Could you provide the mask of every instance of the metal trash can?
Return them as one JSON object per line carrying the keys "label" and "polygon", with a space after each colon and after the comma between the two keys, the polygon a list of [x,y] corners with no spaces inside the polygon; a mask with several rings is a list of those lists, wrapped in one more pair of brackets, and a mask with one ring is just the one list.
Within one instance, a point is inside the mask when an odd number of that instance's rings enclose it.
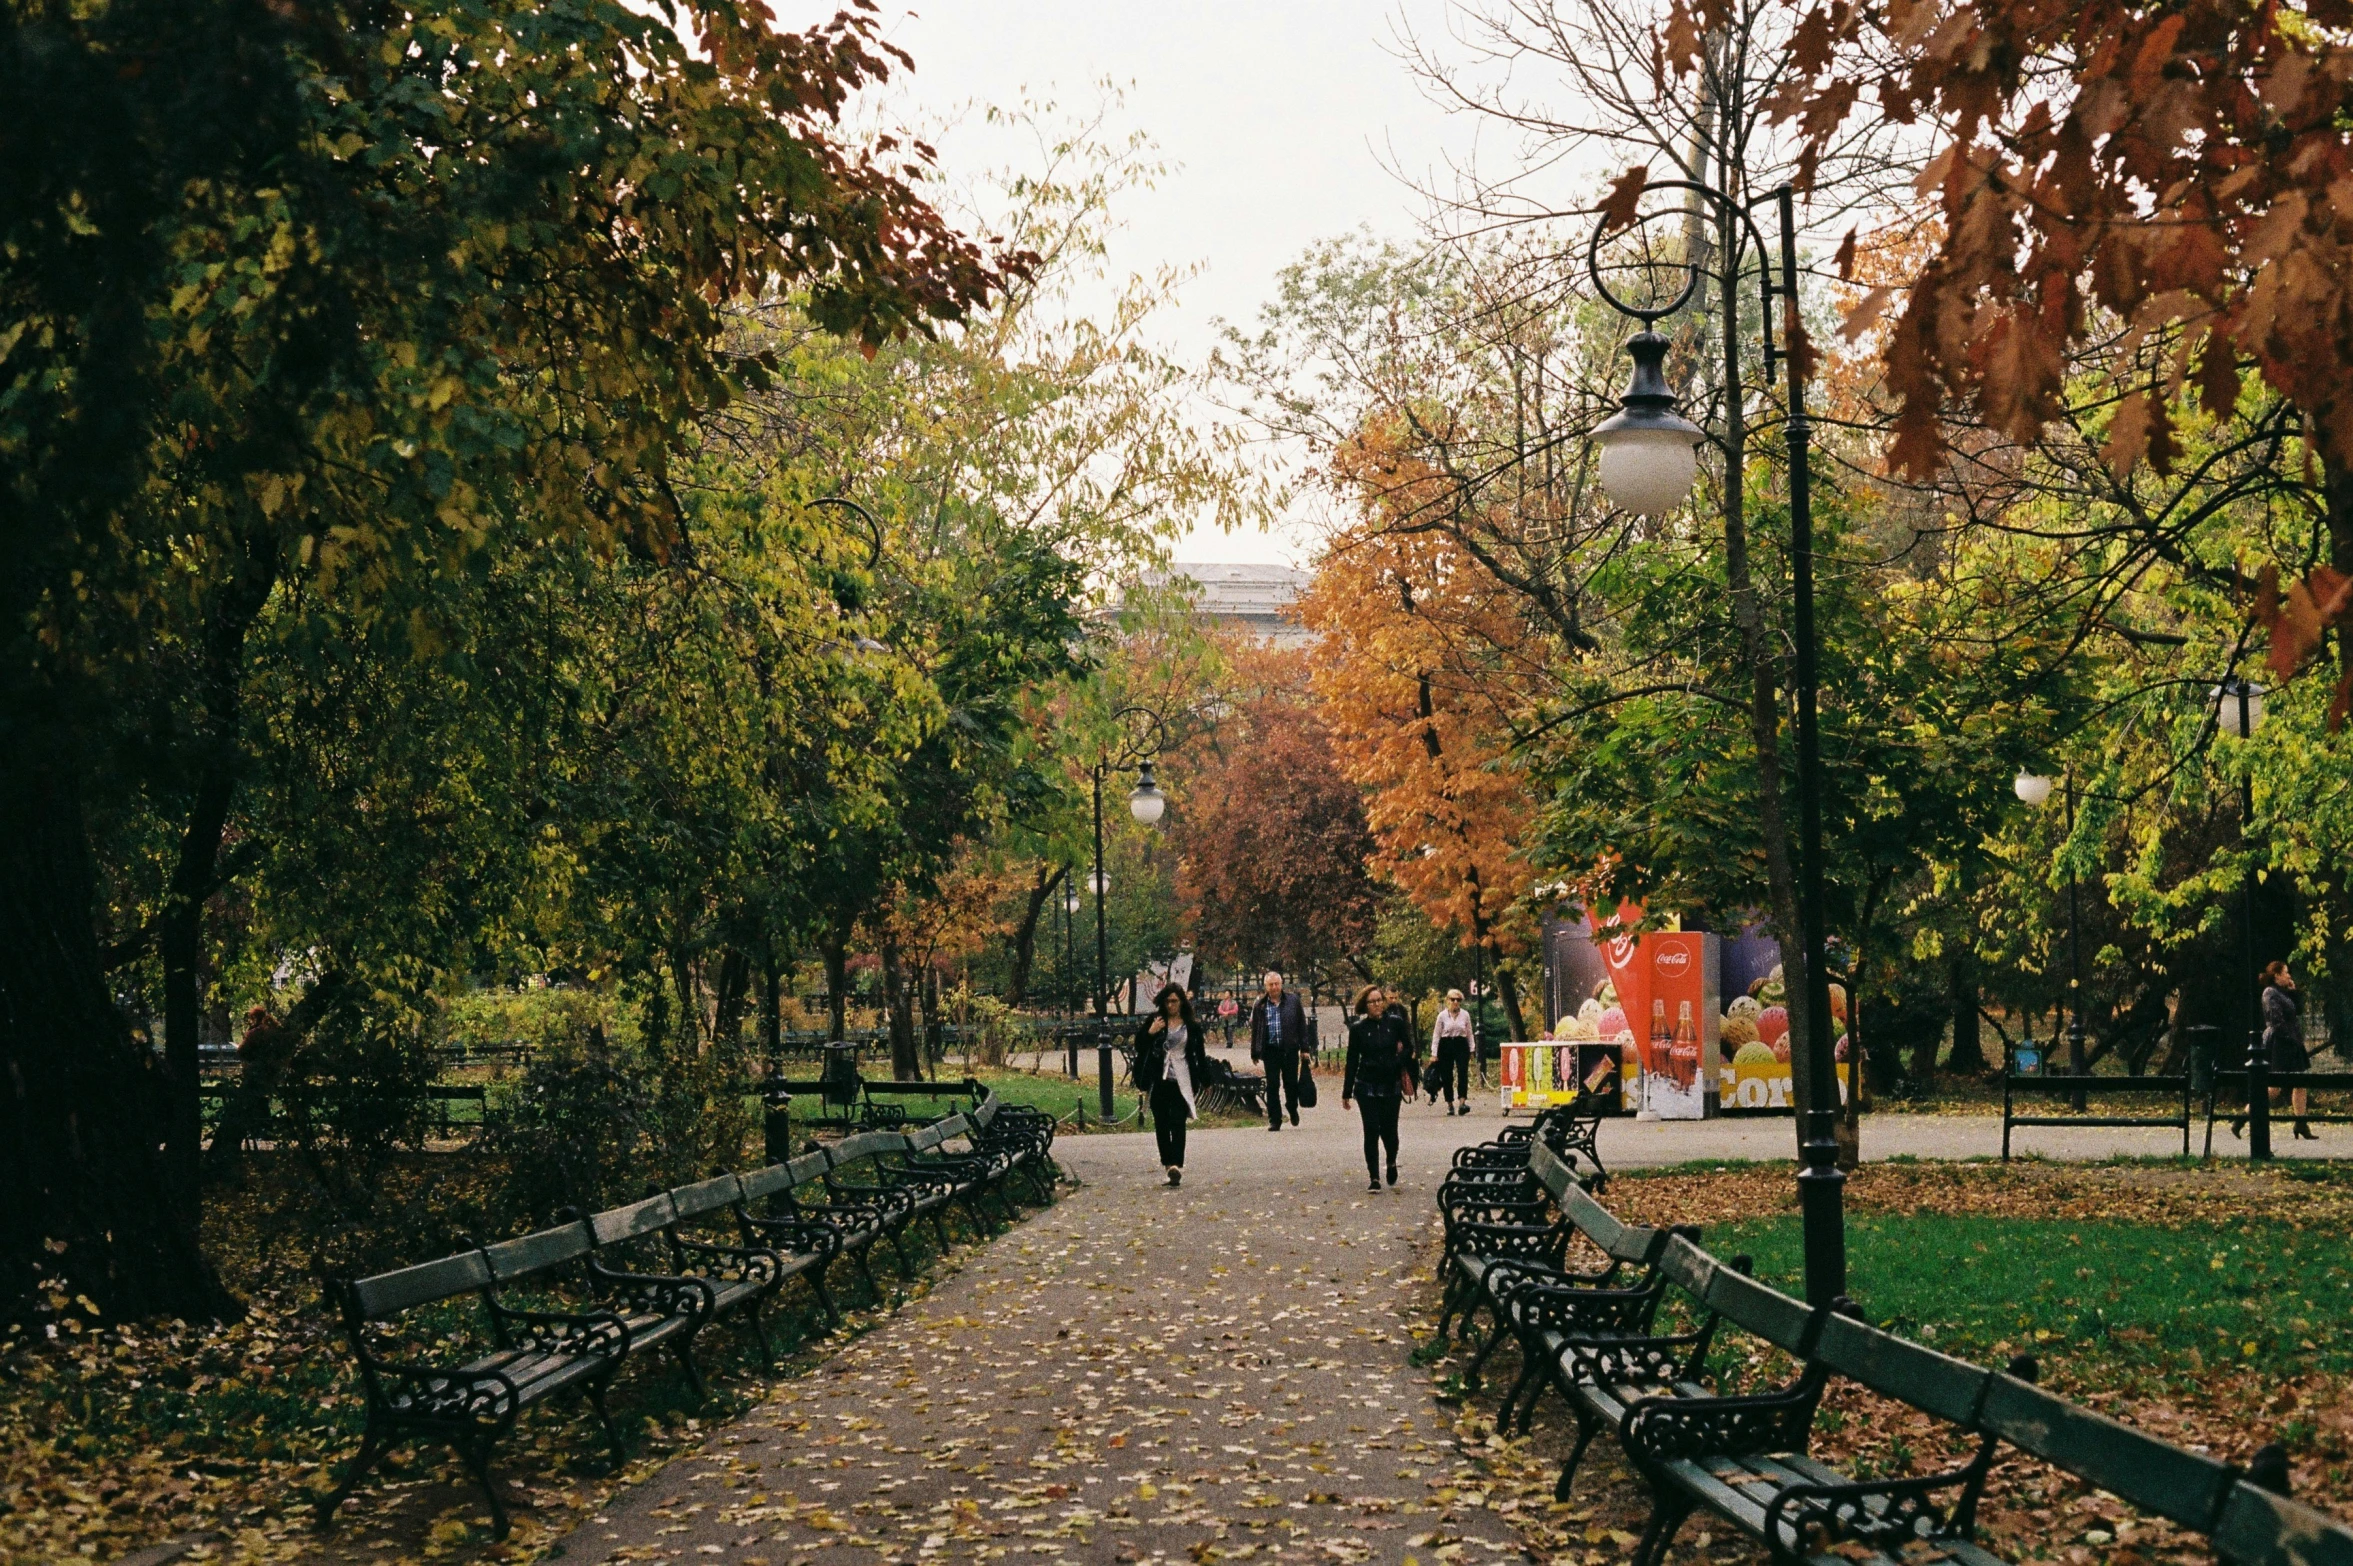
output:
{"label": "metal trash can", "polygon": [[825,1044],[821,1078],[825,1103],[837,1113],[844,1113],[857,1102],[859,1087],[856,1044],[847,1042]]}

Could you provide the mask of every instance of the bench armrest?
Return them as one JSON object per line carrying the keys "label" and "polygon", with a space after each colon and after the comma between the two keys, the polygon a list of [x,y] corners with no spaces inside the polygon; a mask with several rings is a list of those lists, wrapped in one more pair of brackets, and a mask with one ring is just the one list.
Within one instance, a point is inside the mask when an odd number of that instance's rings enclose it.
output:
{"label": "bench armrest", "polygon": [[782,1259],[773,1248],[753,1246],[732,1246],[673,1235],[671,1241],[674,1263],[684,1273],[690,1261],[700,1258],[708,1260],[701,1270],[725,1278],[764,1283],[774,1280],[782,1271]]}
{"label": "bench armrest", "polygon": [[[1785,1566],[1802,1566],[1809,1557],[1853,1540],[1893,1553],[1893,1548],[1913,1539],[1967,1538],[1973,1529],[1975,1507],[1988,1465],[1975,1461],[1965,1467],[1933,1475],[1840,1483],[1797,1483],[1777,1493],[1766,1509],[1762,1533],[1774,1559]],[[1938,1503],[1936,1496],[1947,1490],[1960,1490],[1949,1507]]]}
{"label": "bench armrest", "polygon": [[627,1354],[631,1333],[621,1318],[612,1310],[564,1311],[524,1309],[493,1301],[492,1308],[502,1347],[523,1347],[545,1353],[584,1356],[617,1357]]}
{"label": "bench armrest", "polygon": [[1704,1358],[1712,1336],[1706,1329],[1689,1333],[1647,1336],[1597,1338],[1569,1337],[1562,1343],[1559,1359],[1572,1381],[1608,1387],[1631,1383],[1654,1384],[1698,1381],[1704,1372]]}
{"label": "bench armrest", "polygon": [[592,1256],[589,1269],[594,1280],[618,1294],[634,1313],[687,1316],[706,1322],[716,1310],[715,1291],[708,1279],[689,1275],[646,1273],[611,1268]]}
{"label": "bench armrest", "polygon": [[1555,1284],[1530,1276],[1497,1291],[1497,1298],[1515,1325],[1525,1331],[1553,1330],[1570,1336],[1609,1332],[1646,1333],[1664,1292],[1655,1283],[1635,1288],[1610,1288]]}
{"label": "bench armrest", "polygon": [[1681,1460],[1712,1456],[1743,1456],[1804,1451],[1809,1443],[1811,1424],[1828,1374],[1818,1365],[1812,1365],[1788,1388],[1769,1393],[1703,1397],[1655,1396],[1639,1400],[1629,1409],[1621,1433],[1622,1445],[1637,1466],[1657,1466]]}

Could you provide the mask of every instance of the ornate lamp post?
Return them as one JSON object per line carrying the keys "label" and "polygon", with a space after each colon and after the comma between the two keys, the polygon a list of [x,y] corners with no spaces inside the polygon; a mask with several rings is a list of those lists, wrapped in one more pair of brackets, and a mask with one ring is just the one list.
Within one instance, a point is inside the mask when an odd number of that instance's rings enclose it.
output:
{"label": "ornate lamp post", "polygon": [[[2255,869],[2251,853],[2243,864],[2241,902],[2242,983],[2248,1006],[2246,1070],[2248,1156],[2252,1162],[2272,1159],[2268,1050],[2263,1037],[2261,1006],[2262,978],[2257,966],[2254,924]],[[2220,735],[2241,741],[2251,740],[2264,718],[2263,688],[2232,674],[2211,690],[2212,714]],[[2239,785],[2241,810],[2240,829],[2242,852],[2252,836],[2252,774],[2242,769]]]}
{"label": "ornate lamp post", "polygon": [[[1823,898],[1821,781],[1809,470],[1810,428],[1805,410],[1805,347],[1799,318],[1793,190],[1785,184],[1750,205],[1699,182],[1669,180],[1645,188],[1692,193],[1754,241],[1760,255],[1766,378],[1770,382],[1778,357],[1788,360],[1786,436],[1788,441],[1800,832],[1798,895],[1807,1017],[1807,1106],[1800,1132],[1800,1188],[1807,1300],[1825,1306],[1845,1292],[1844,1176],[1837,1166],[1835,1125],[1838,1097],[1829,1027]],[[1685,499],[1698,470],[1695,447],[1704,433],[1677,414],[1662,368],[1669,341],[1652,327],[1683,306],[1697,289],[1701,273],[1692,265],[1682,294],[1661,308],[1637,308],[1614,295],[1602,277],[1598,253],[1606,231],[1598,225],[1588,248],[1588,272],[1600,296],[1643,327],[1627,344],[1635,369],[1620,412],[1596,429],[1602,486],[1625,509],[1656,515],[1671,510]],[[1757,226],[1752,206],[1773,203],[1779,219],[1779,282],[1773,280],[1774,250]],[[1742,391],[1734,334],[1727,331],[1726,395],[1737,403]],[[1773,343],[1772,300],[1783,300],[1786,348]],[[1737,243],[1726,264],[1737,263]]]}
{"label": "ornate lamp post", "polygon": [[1107,1121],[1115,1118],[1111,1039],[1108,1016],[1107,885],[1104,869],[1103,785],[1108,772],[1137,766],[1139,780],[1128,796],[1132,819],[1146,826],[1157,824],[1166,810],[1166,797],[1154,781],[1154,760],[1165,747],[1165,728],[1160,716],[1144,706],[1130,704],[1112,715],[1112,723],[1119,724],[1130,718],[1141,718],[1147,727],[1146,739],[1124,746],[1116,758],[1107,752],[1093,768],[1093,872],[1090,885],[1096,902],[1097,980],[1095,1002],[1101,1116]]}
{"label": "ornate lamp post", "polygon": [[[2078,876],[2071,865],[2068,878],[2068,898],[2070,973],[2068,995],[2068,1071],[2077,1081],[2072,1088],[2071,1106],[2078,1114],[2086,1109],[2086,1091],[2080,1080],[2086,1073],[2086,1032],[2083,1019]],[[2047,804],[2055,784],[2052,778],[2021,769],[2012,783],[2015,795],[2027,806],[2038,809]],[[2076,788],[2070,772],[2064,790],[2067,834],[2071,839],[2076,817]]]}

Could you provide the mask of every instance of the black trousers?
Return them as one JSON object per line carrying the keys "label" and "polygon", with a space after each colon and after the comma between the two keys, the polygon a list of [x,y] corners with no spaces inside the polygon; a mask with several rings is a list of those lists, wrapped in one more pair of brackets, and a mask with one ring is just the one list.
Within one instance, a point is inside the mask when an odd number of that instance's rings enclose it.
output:
{"label": "black trousers", "polygon": [[1270,1125],[1280,1125],[1283,1119],[1285,1098],[1287,1094],[1292,1120],[1297,1120],[1300,1058],[1296,1050],[1285,1049],[1270,1053],[1262,1059],[1266,1080],[1266,1100]]}
{"label": "black trousers", "polygon": [[1449,1036],[1441,1039],[1436,1054],[1436,1084],[1450,1103],[1459,1100],[1467,1105],[1469,1095],[1470,1042],[1466,1037]]}
{"label": "black trousers", "polygon": [[1186,1099],[1171,1081],[1164,1079],[1155,1085],[1150,1100],[1155,1134],[1163,1167],[1182,1167],[1184,1163],[1188,1114]]}
{"label": "black trousers", "polygon": [[1369,1176],[1377,1181],[1382,1174],[1378,1156],[1384,1148],[1389,1166],[1394,1169],[1398,1157],[1399,1143],[1398,1123],[1401,1100],[1394,1096],[1377,1098],[1360,1096],[1357,1101],[1362,1125],[1364,1156]]}

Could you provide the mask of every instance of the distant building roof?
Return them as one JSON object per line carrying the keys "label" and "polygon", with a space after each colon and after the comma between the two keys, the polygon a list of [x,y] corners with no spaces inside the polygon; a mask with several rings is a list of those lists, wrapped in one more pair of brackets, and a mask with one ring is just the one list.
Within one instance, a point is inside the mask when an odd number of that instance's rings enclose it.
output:
{"label": "distant building roof", "polygon": [[1310,579],[1310,573],[1294,568],[1269,564],[1179,562],[1163,580],[1189,580],[1198,587],[1197,610],[1205,618],[1242,629],[1263,643],[1279,646],[1299,645],[1312,640],[1314,634],[1291,613],[1292,606]]}

